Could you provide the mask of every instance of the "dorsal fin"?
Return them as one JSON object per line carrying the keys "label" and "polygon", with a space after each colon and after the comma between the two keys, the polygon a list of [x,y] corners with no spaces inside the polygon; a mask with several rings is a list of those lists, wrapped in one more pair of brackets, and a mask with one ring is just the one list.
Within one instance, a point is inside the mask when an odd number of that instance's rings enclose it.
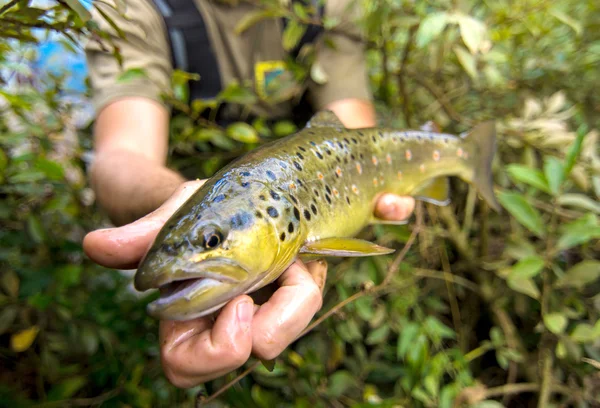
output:
{"label": "dorsal fin", "polygon": [[309,121],[306,126],[307,128],[316,127],[326,127],[343,128],[344,126],[342,122],[339,119],[332,111],[328,110],[324,110],[316,113]]}

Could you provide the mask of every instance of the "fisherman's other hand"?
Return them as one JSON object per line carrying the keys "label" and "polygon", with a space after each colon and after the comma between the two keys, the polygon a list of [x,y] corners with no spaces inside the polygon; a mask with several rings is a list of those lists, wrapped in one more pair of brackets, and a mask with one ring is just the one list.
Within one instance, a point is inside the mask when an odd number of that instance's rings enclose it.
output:
{"label": "fisherman's other hand", "polygon": [[[219,312],[217,318],[203,317],[187,321],[161,321],[160,326],[161,357],[164,370],[168,378],[174,385],[184,388],[191,387],[223,375],[243,365],[252,353],[260,359],[269,360],[275,358],[303,332],[322,304],[322,292],[326,278],[327,266],[322,260],[305,264],[297,260],[277,280],[278,288],[264,305],[256,306],[250,297],[245,295],[234,298]],[[158,209],[137,221],[122,227],[99,230],[90,233],[85,237],[83,245],[87,255],[96,262],[107,267],[124,269],[136,267],[168,218],[202,185],[204,181],[192,181],[182,184],[172,196]],[[386,194],[379,199],[375,212],[378,217],[391,220],[401,220],[407,218],[414,208],[414,200],[409,197],[402,197]]]}

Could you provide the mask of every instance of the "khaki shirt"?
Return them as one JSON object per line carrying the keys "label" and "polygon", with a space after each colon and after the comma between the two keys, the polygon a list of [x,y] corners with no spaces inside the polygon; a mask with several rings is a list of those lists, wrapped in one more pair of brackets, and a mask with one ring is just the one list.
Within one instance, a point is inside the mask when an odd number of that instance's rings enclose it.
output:
{"label": "khaki shirt", "polygon": [[[94,9],[94,19],[104,31],[108,32],[123,57],[122,68],[112,54],[112,46],[105,42],[103,47],[96,41],[89,41],[86,48],[90,79],[93,89],[93,102],[97,111],[114,101],[127,96],[145,97],[162,103],[161,94],[170,87],[170,77],[173,69],[168,35],[164,21],[151,0],[125,0],[126,8],[123,15],[102,3],[95,4],[112,18],[125,34],[125,39],[119,38],[109,23]],[[234,6],[207,0],[194,0],[203,17],[209,37],[215,52],[223,89],[232,81],[256,83],[255,68],[262,61],[281,61],[286,59],[286,53],[281,44],[283,25],[280,19],[265,19],[240,34],[235,34],[235,29],[244,16],[256,10],[255,6],[243,2]],[[357,40],[357,28],[351,22],[352,17],[347,10],[351,0],[326,1],[325,14],[345,23],[341,26],[353,35],[348,36],[335,32],[326,32],[328,40],[336,47],[325,45],[321,34],[317,48],[316,60],[323,69],[328,79],[325,83],[320,85],[310,80],[305,84],[310,102],[316,111],[334,101],[349,98],[370,100],[363,44]],[[253,108],[254,112],[269,117],[282,117],[290,115],[292,106],[291,101],[273,106],[260,105]],[[125,82],[116,80],[122,72],[132,68],[143,68],[148,76]]]}

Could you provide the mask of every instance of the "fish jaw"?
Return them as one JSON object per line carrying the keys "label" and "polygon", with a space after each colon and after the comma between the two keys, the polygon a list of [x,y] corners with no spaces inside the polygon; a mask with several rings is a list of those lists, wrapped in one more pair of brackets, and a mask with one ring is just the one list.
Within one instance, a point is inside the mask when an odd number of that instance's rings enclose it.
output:
{"label": "fish jaw", "polygon": [[[158,319],[167,320],[176,320],[183,321],[205,316],[223,307],[231,298],[244,293],[246,290],[246,284],[240,285],[220,281],[208,278],[201,278],[184,281],[178,281],[165,285],[161,290],[161,297],[148,305],[147,310],[150,315]],[[170,285],[181,285],[176,287],[172,286],[175,290],[173,293]]]}

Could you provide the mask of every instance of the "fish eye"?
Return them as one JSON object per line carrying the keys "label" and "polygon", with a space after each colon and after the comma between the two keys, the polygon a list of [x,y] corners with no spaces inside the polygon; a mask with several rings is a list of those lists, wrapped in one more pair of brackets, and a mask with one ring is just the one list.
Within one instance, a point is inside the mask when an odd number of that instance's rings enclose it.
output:
{"label": "fish eye", "polygon": [[217,247],[222,243],[223,237],[221,232],[216,230],[211,230],[206,232],[205,231],[203,238],[203,246],[207,249],[213,249]]}

